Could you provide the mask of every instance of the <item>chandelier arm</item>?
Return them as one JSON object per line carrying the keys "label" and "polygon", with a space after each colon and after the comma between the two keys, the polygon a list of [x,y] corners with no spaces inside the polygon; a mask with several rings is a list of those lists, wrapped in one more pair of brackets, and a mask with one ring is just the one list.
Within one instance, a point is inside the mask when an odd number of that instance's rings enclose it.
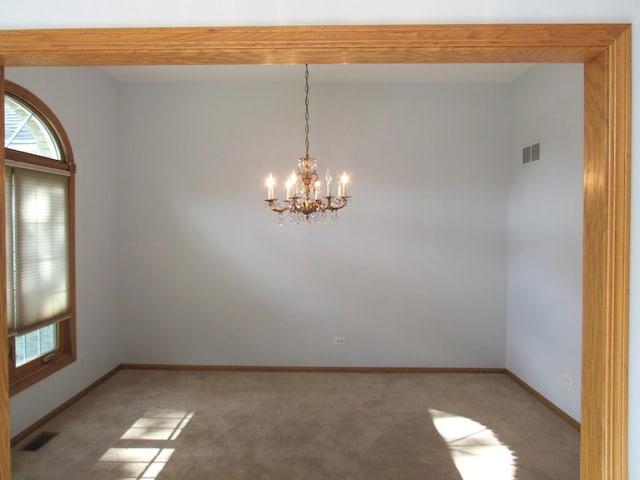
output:
{"label": "chandelier arm", "polygon": [[290,202],[286,201],[282,202],[276,199],[269,199],[265,201],[266,206],[270,208],[271,210],[280,214],[289,210],[291,206]]}

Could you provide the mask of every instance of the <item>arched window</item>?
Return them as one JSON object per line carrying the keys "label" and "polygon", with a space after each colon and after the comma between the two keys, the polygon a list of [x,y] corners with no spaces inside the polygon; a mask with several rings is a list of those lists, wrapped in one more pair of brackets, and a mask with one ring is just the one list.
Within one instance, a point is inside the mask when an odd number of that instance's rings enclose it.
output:
{"label": "arched window", "polygon": [[5,174],[7,310],[10,360],[10,394],[16,393],[62,368],[75,360],[75,293],[74,230],[74,178],[75,168],[71,147],[62,126],[50,109],[32,93],[10,81],[5,81],[4,104],[5,138]]}

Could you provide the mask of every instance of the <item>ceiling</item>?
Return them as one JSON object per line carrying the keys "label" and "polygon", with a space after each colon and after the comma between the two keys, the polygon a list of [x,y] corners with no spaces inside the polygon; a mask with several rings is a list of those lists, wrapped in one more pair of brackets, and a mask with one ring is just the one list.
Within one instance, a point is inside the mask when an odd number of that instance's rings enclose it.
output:
{"label": "ceiling", "polygon": [[[504,63],[500,64],[352,64],[310,65],[310,79],[315,82],[358,83],[439,83],[508,84],[519,77],[533,65],[523,63]],[[117,80],[123,82],[197,83],[201,82],[234,83],[282,83],[303,81],[304,75],[303,65],[194,65],[192,66],[131,66],[101,67],[105,72]]]}

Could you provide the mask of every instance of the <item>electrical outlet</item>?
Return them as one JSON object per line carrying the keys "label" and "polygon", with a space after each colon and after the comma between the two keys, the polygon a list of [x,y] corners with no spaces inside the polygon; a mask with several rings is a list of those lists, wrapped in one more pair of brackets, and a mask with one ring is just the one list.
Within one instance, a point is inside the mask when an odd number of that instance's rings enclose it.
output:
{"label": "electrical outlet", "polygon": [[334,343],[338,345],[344,345],[346,342],[345,337],[335,337],[334,339]]}
{"label": "electrical outlet", "polygon": [[564,384],[568,387],[572,387],[573,383],[572,377],[570,375],[566,374],[563,375],[563,380]]}

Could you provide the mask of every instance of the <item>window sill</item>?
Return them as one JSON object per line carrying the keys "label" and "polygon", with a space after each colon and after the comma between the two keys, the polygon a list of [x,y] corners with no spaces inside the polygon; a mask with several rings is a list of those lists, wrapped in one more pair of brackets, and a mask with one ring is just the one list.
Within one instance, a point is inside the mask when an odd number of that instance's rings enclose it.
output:
{"label": "window sill", "polygon": [[42,380],[58,371],[76,361],[76,357],[71,354],[66,354],[55,359],[35,369],[28,374],[23,376],[20,378],[10,381],[9,391],[10,397],[24,390],[34,384]]}

